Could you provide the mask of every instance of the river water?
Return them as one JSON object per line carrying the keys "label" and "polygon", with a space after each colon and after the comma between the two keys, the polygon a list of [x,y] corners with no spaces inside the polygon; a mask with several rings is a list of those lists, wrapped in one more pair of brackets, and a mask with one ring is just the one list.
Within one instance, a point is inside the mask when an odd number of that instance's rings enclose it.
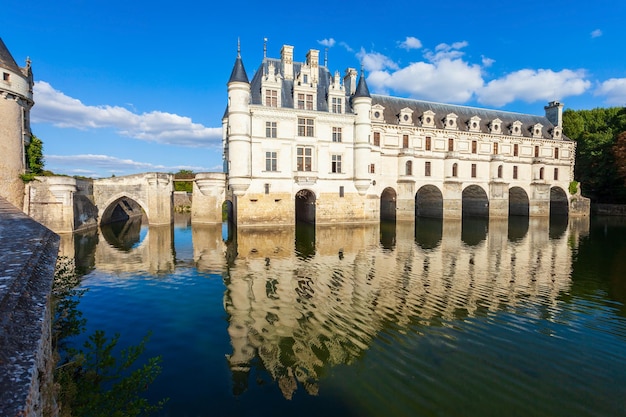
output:
{"label": "river water", "polygon": [[169,398],[161,416],[626,416],[626,220],[618,218],[594,218],[589,222],[563,218],[447,221],[422,219],[381,225],[228,230],[228,226],[191,226],[188,216],[180,215],[172,227],[146,227],[137,222],[65,238],[61,252],[74,257],[86,292],[80,303],[90,333],[98,329],[121,334],[121,344],[135,344],[151,331],[146,356],[161,355],[163,371],[148,391],[149,399]]}

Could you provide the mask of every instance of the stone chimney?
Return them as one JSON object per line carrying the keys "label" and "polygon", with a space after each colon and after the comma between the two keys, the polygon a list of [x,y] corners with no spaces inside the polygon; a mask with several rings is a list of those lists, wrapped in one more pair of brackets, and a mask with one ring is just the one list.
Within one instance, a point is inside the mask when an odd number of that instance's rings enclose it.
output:
{"label": "stone chimney", "polygon": [[562,128],[562,122],[563,104],[557,101],[551,101],[548,105],[544,107],[545,111],[545,116],[555,127]]}
{"label": "stone chimney", "polygon": [[283,68],[284,80],[292,80],[294,76],[293,73],[293,46],[283,45],[281,52],[281,60]]}
{"label": "stone chimney", "polygon": [[356,83],[357,77],[357,73],[356,69],[352,68],[347,68],[344,77],[344,86],[346,93],[346,95],[351,96],[356,92],[357,82]]}
{"label": "stone chimney", "polygon": [[306,56],[306,64],[310,67],[311,71],[312,82],[316,84],[318,80],[319,68],[319,50],[310,49]]}

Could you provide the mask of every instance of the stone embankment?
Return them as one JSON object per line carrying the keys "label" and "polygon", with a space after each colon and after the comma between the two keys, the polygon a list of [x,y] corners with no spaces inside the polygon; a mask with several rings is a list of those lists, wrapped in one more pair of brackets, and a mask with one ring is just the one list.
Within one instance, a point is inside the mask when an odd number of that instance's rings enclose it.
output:
{"label": "stone embankment", "polygon": [[53,372],[55,364],[53,360],[51,338],[51,318],[52,310],[50,296],[59,244],[59,236],[30,218],[0,196],[0,416],[15,416],[26,417],[55,416],[57,412],[53,387]]}

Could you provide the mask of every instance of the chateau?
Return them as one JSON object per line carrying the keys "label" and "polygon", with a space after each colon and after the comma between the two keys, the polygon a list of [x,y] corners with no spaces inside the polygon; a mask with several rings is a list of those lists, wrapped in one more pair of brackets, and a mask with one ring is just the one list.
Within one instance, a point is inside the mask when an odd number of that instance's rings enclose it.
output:
{"label": "chateau", "polygon": [[409,219],[419,216],[460,218],[464,215],[506,217],[510,215],[545,216],[552,214],[588,215],[588,207],[578,193],[571,196],[569,189],[573,176],[575,142],[564,136],[562,130],[562,104],[555,101],[545,106],[545,117],[370,94],[364,75],[351,68],[347,69],[343,78],[319,63],[319,50],[309,50],[304,62],[294,62],[293,46],[284,45],[279,59],[265,57],[250,82],[239,51],[228,84],[228,105],[223,121],[224,158],[228,189],[232,198],[236,223],[240,225],[291,224],[298,220],[323,224],[377,221],[381,219]]}
{"label": "chateau", "polygon": [[34,103],[33,98],[33,76],[29,59],[24,67],[19,67],[0,37],[0,175],[0,196],[5,198],[16,207],[21,208],[23,204],[24,184],[20,177],[26,170],[25,148],[30,142],[31,135],[30,126],[30,111]]}

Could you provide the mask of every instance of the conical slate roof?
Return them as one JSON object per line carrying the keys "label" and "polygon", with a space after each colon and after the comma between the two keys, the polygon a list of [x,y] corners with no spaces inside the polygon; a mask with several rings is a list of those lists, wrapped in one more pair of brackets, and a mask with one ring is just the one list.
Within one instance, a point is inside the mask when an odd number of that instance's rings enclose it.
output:
{"label": "conical slate roof", "polygon": [[355,92],[354,97],[371,97],[369,90],[366,83],[365,78],[363,74],[361,74],[357,87]]}
{"label": "conical slate roof", "polygon": [[237,58],[229,79],[228,83],[235,82],[242,82],[249,83],[249,81],[241,58],[239,54],[238,54]]}
{"label": "conical slate roof", "polygon": [[21,70],[8,50],[1,38],[0,39],[0,67],[10,70],[17,73],[21,73]]}

